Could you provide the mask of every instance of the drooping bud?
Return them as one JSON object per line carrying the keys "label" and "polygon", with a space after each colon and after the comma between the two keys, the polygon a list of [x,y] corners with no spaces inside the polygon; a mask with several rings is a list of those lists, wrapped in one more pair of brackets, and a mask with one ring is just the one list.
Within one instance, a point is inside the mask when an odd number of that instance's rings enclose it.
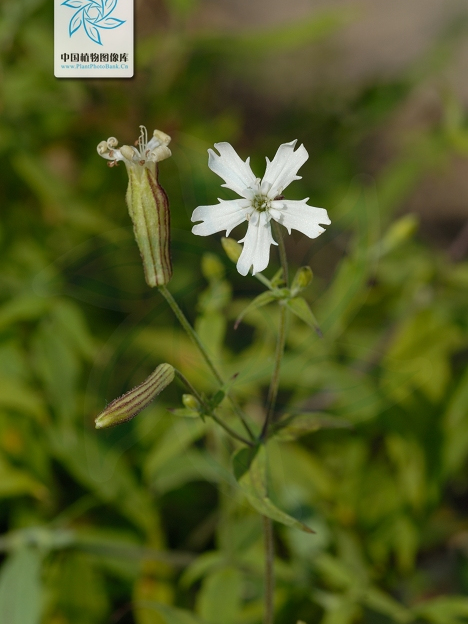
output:
{"label": "drooping bud", "polygon": [[234,239],[230,238],[223,237],[221,240],[223,248],[225,252],[228,257],[233,263],[237,263],[243,249],[242,245],[235,241]]}
{"label": "drooping bud", "polygon": [[172,276],[172,266],[170,254],[170,218],[168,197],[158,182],[157,163],[171,156],[169,147],[170,137],[161,131],[155,130],[152,138],[149,142],[146,129],[141,125],[141,133],[136,147],[125,145],[117,149],[118,141],[113,137],[99,143],[97,150],[102,157],[110,161],[109,166],[115,166],[119,161],[123,161],[127,169],[129,180],[126,197],[128,209],[133,222],[135,237],[141,254],[147,284],[152,287],[162,286],[168,283]]}
{"label": "drooping bud", "polygon": [[105,428],[117,425],[127,421],[134,417],[148,405],[153,401],[155,397],[173,381],[175,375],[174,368],[170,365],[165,363],[158,366],[152,374],[141,384],[120,397],[111,402],[99,415],[95,420],[95,427],[98,429]]}
{"label": "drooping bud", "polygon": [[295,296],[304,289],[310,284],[313,278],[313,272],[309,266],[306,266],[299,268],[293,280],[291,288],[291,292],[292,296]]}

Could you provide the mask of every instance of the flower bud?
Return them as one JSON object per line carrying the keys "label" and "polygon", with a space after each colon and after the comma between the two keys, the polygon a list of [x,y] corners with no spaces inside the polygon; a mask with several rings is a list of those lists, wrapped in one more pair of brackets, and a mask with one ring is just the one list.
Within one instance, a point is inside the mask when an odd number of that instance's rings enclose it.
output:
{"label": "flower bud", "polygon": [[232,262],[237,263],[242,251],[242,245],[235,241],[234,239],[230,238],[223,237],[221,240],[223,248],[225,252],[228,257]]}
{"label": "flower bud", "polygon": [[95,420],[95,427],[98,429],[114,426],[130,420],[146,407],[165,388],[173,381],[175,373],[174,368],[170,365],[165,363],[158,366],[152,374],[141,384],[120,397],[111,402],[99,415]]}
{"label": "flower bud", "polygon": [[193,395],[189,394],[185,394],[182,396],[182,400],[184,407],[190,410],[197,411],[200,409],[200,404],[199,402]]}
{"label": "flower bud", "polygon": [[313,278],[313,272],[309,266],[306,266],[299,268],[293,280],[291,288],[291,293],[294,297],[301,291],[307,287],[311,282]]}

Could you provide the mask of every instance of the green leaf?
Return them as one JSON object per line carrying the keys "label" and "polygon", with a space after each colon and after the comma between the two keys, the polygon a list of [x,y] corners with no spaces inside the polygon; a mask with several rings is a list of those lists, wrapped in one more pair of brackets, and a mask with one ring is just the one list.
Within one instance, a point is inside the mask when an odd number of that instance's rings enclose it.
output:
{"label": "green leaf", "polygon": [[236,569],[231,567],[227,567],[216,571],[207,577],[205,579],[197,598],[197,611],[202,618],[209,624],[237,624],[241,603],[242,579],[241,573]]}
{"label": "green leaf", "polygon": [[0,622],[7,624],[40,624],[42,607],[41,603],[42,589],[40,576],[41,558],[39,552],[30,548],[21,548],[10,556],[2,568],[0,575]]}
{"label": "green leaf", "polygon": [[303,414],[292,415],[277,423],[273,432],[275,439],[285,442],[292,441],[302,436],[322,429],[351,428],[352,426],[350,422],[344,419],[335,417],[331,417],[325,414],[315,413],[301,413]]}
{"label": "green leaf", "polygon": [[304,298],[300,297],[295,297],[295,298],[287,300],[286,304],[289,309],[299,318],[315,331],[321,338],[323,334],[321,331],[317,321],[308,304]]}
{"label": "green leaf", "polygon": [[26,414],[31,416],[41,424],[47,423],[47,411],[43,400],[31,387],[19,380],[8,377],[0,378],[0,407]]}
{"label": "green leaf", "polygon": [[468,598],[464,596],[442,596],[418,605],[413,609],[416,615],[426,618],[430,622],[434,624],[462,624],[468,617]]}
{"label": "green leaf", "polygon": [[387,594],[374,587],[366,588],[364,595],[364,604],[377,612],[386,615],[391,618],[396,622],[404,624],[413,621],[414,619],[411,611]]}
{"label": "green leaf", "polygon": [[248,471],[254,458],[258,451],[259,447],[257,446],[255,447],[246,447],[241,449],[235,453],[232,460],[234,476],[238,482],[244,474]]}
{"label": "green leaf", "polygon": [[0,455],[0,498],[5,498],[28,495],[31,495],[39,499],[44,499],[47,495],[47,490],[44,485],[39,482],[27,472],[11,465]]}
{"label": "green leaf", "polygon": [[47,312],[50,307],[50,300],[43,297],[27,295],[18,297],[7,303],[0,308],[0,330],[14,322],[34,320],[41,317]]}
{"label": "green leaf", "polygon": [[235,322],[234,329],[238,329],[237,328],[244,317],[248,313],[258,309],[277,299],[276,295],[271,291],[267,291],[262,293],[253,299],[253,301],[240,313]]}
{"label": "green leaf", "polygon": [[314,533],[314,531],[304,524],[278,508],[267,495],[266,478],[266,450],[264,445],[261,445],[251,462],[249,467],[238,480],[240,486],[250,503],[259,513],[285,525],[299,529],[308,533]]}

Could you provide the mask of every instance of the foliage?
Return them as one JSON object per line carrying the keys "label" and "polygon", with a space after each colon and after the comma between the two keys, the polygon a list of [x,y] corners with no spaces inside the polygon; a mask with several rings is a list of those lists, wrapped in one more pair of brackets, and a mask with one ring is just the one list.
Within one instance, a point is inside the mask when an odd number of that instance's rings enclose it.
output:
{"label": "foliage", "polygon": [[[421,68],[388,83],[375,81],[351,98],[339,93],[334,107],[325,91],[273,107],[244,66],[246,57],[257,70],[298,49],[309,50],[356,16],[329,11],[282,30],[278,49],[276,29],[229,36],[186,28],[196,2],[171,0],[162,9],[168,28],[138,37],[138,76],[132,81],[72,81],[52,78],[51,5],[43,0],[5,0],[0,10],[2,200],[0,294],[0,484],[3,563],[0,572],[0,620],[10,624],[132,622],[139,624],[258,624],[262,613],[263,550],[260,521],[247,499],[265,511],[271,505],[291,520],[276,524],[277,622],[457,624],[468,620],[468,544],[464,511],[467,496],[468,424],[468,262],[454,261],[418,234],[415,219],[399,213],[421,177],[467,154],[468,136],[463,112],[453,97],[442,100],[442,118],[415,133],[374,179],[360,175],[362,146],[373,131],[384,126],[422,81],[438,75],[439,47]],[[269,153],[281,142],[298,137],[311,151],[313,163],[306,166],[297,193],[328,209],[333,224],[325,236],[305,249],[294,235],[288,249],[296,264],[311,264],[315,275],[310,287],[288,303],[292,310],[274,438],[268,444],[268,467],[263,456],[237,457],[233,478],[231,457],[240,448],[208,419],[197,419],[182,402],[183,387],[174,384],[134,420],[110,431],[94,431],[93,420],[108,402],[142,382],[161,362],[170,362],[209,396],[218,389],[192,343],[172,320],[159,294],[146,288],[124,203],[125,179],[107,171],[95,153],[97,143],[111,134],[132,137],[136,126],[143,122],[172,134],[174,157],[161,165],[161,181],[171,199],[174,275],[170,286],[251,418],[259,427],[274,351],[279,296],[262,297],[262,287],[253,278],[239,278],[217,239],[196,239],[189,233],[192,208],[213,198],[218,182],[206,167],[206,148],[219,139],[235,142],[241,152]],[[224,419],[236,429],[224,395],[219,397]],[[259,490],[268,469],[270,496]],[[262,479],[252,482],[251,462]],[[254,101],[266,113],[255,118]],[[266,273],[272,281],[278,265]]]}

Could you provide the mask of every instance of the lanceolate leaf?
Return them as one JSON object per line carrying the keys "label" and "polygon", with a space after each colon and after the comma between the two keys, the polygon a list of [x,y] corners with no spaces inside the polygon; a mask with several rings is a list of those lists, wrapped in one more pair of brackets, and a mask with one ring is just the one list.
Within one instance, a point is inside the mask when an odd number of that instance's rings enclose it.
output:
{"label": "lanceolate leaf", "polygon": [[[284,512],[275,505],[268,496],[266,484],[266,447],[263,445],[259,447],[257,452],[251,461],[249,467],[238,480],[240,486],[250,503],[259,513],[285,525],[296,528],[308,533],[313,533],[315,532],[303,523]],[[234,457],[234,467],[239,454]],[[248,459],[245,455],[243,459]]]}
{"label": "lanceolate leaf", "polygon": [[289,309],[298,317],[316,332],[319,336],[323,336],[317,321],[308,304],[304,298],[300,297],[295,297],[295,298],[288,300],[286,304]]}
{"label": "lanceolate leaf", "polygon": [[294,440],[304,435],[323,429],[347,428],[351,428],[351,423],[343,418],[331,417],[325,414],[317,413],[303,413],[289,416],[277,423],[274,429],[274,434],[275,439],[286,442]]}

